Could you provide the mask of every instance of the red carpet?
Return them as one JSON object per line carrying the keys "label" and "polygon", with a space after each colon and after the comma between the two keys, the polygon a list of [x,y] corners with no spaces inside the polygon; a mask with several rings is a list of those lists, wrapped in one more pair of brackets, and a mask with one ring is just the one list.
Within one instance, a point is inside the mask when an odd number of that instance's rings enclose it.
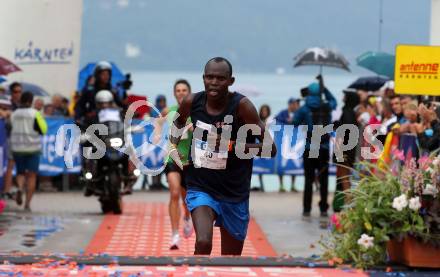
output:
{"label": "red carpet", "polygon": [[[140,266],[118,265],[117,261],[104,265],[83,265],[64,258],[57,262],[53,260],[43,258],[40,262],[29,262],[23,265],[17,265],[7,262],[0,263],[0,276],[149,276],[308,276],[312,277],[325,276],[335,277],[368,276],[368,274],[359,271],[328,268],[273,266],[189,266],[185,265],[175,266],[170,265],[158,266]],[[130,256],[134,258],[138,256],[193,256],[195,235],[188,239],[183,239],[179,250],[169,250],[170,226],[166,203],[126,203],[124,207],[124,214],[119,216],[113,215],[106,216],[89,244],[85,254],[109,254],[104,256],[108,257],[117,256]],[[260,256],[276,256],[276,253],[255,220],[251,219],[243,253],[243,256],[255,257]],[[220,236],[218,228],[215,228],[213,251],[212,256],[220,256]],[[99,256],[86,256],[85,260],[92,259]]]}
{"label": "red carpet", "polygon": [[[181,238],[180,250],[169,250],[171,230],[167,204],[162,203],[124,203],[124,212],[121,216],[111,215],[107,215],[104,219],[91,242],[89,244],[86,250],[86,254],[90,254],[105,253],[110,255],[129,256],[192,256],[194,251],[195,233],[188,239]],[[259,226],[252,218],[249,225],[247,238],[244,245],[243,256],[276,256],[276,253]],[[213,249],[212,256],[220,256],[220,235],[219,228],[214,228]]]}

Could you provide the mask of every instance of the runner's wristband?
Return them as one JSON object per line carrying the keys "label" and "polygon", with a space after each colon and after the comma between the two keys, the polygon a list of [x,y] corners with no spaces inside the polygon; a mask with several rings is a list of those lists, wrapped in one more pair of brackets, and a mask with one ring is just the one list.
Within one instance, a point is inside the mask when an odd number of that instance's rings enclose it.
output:
{"label": "runner's wristband", "polygon": [[168,154],[169,156],[172,152],[177,151],[175,152],[179,153],[176,145],[171,143],[168,148]]}
{"label": "runner's wristband", "polygon": [[169,145],[169,151],[173,150],[177,150],[177,145],[172,143]]}

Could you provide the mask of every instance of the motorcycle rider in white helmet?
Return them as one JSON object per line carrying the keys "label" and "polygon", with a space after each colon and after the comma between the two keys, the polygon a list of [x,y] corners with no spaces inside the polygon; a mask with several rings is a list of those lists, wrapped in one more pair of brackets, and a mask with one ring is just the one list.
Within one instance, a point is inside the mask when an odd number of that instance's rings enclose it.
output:
{"label": "motorcycle rider in white helmet", "polygon": [[[96,114],[90,123],[103,123],[109,121],[122,121],[121,112],[121,108],[117,106],[114,102],[114,95],[111,91],[107,90],[101,90],[96,94],[95,98],[96,110]],[[135,169],[135,167],[132,162],[128,158],[128,163],[126,166],[127,171],[126,173],[130,180],[126,180],[124,189],[122,193],[125,194],[132,194],[132,187],[136,179],[133,173]],[[85,196],[89,196],[93,195],[93,188],[87,187],[85,192]]]}
{"label": "motorcycle rider in white helmet", "polygon": [[113,104],[114,98],[113,93],[108,90],[102,90],[98,92],[95,97],[96,108],[100,110],[114,107],[114,102]]}

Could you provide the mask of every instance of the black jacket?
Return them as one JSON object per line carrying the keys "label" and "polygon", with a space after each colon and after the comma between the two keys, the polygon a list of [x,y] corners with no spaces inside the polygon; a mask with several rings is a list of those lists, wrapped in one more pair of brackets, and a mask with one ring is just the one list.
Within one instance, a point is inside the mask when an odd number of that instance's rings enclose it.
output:
{"label": "black jacket", "polygon": [[439,120],[435,120],[431,122],[431,124],[433,132],[432,136],[426,136],[425,132],[418,134],[418,138],[420,147],[424,150],[430,152],[434,151],[440,148],[440,124]]}
{"label": "black jacket", "polygon": [[[335,130],[342,125],[347,124],[358,126],[358,123],[356,119],[356,113],[354,110],[356,106],[360,104],[360,99],[358,94],[354,92],[345,92],[345,104],[343,108],[342,109],[342,113],[339,120],[335,122],[334,121],[334,126]],[[344,144],[347,144],[349,139],[349,135],[347,131],[346,132],[344,138]]]}

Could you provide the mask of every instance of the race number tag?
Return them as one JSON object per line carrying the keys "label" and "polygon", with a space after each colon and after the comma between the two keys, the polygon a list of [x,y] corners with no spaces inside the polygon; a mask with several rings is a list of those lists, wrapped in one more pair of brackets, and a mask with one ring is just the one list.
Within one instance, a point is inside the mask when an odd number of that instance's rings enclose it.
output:
{"label": "race number tag", "polygon": [[228,156],[228,152],[226,151],[222,152],[222,151],[217,152],[213,149],[209,149],[208,143],[198,139],[194,139],[194,151],[195,156],[194,161],[194,165],[197,167],[219,170],[220,169],[226,169],[227,160]]}
{"label": "race number tag", "polygon": [[113,121],[120,122],[121,120],[120,112],[118,109],[114,109],[108,108],[110,109],[105,109],[100,111],[98,114],[98,119],[100,123],[105,122]]}

